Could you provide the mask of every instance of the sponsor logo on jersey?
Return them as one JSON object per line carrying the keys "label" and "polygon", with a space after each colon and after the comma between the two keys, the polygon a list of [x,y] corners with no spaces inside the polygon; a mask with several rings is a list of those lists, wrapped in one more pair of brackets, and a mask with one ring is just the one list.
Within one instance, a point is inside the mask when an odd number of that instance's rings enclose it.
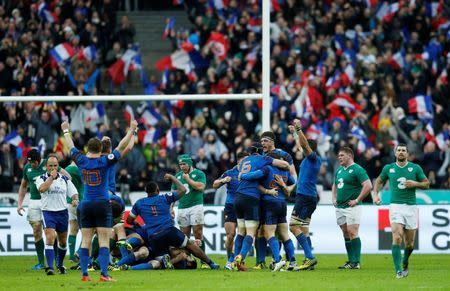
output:
{"label": "sponsor logo on jersey", "polygon": [[110,153],[112,154],[108,154],[107,158],[110,160],[113,160],[114,158],[114,154]]}
{"label": "sponsor logo on jersey", "polygon": [[27,171],[27,172],[31,172],[32,170],[30,167]]}
{"label": "sponsor logo on jersey", "polygon": [[412,166],[411,168],[410,166],[408,169],[409,172],[412,172],[413,170]]}
{"label": "sponsor logo on jersey", "polygon": [[352,173],[353,171],[353,169],[349,170],[349,173]]}
{"label": "sponsor logo on jersey", "polygon": [[339,174],[343,171],[341,170],[339,170],[338,173]]}
{"label": "sponsor logo on jersey", "polygon": [[390,169],[389,172],[391,173],[395,173],[395,169]]}
{"label": "sponsor logo on jersey", "polygon": [[198,175],[194,174],[193,173],[192,178],[196,178],[197,176]]}

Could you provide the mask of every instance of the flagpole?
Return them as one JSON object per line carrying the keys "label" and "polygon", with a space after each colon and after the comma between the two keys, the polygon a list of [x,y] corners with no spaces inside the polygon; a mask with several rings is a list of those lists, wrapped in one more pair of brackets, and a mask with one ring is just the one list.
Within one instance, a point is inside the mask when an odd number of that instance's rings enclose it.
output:
{"label": "flagpole", "polygon": [[270,112],[271,108],[270,99],[270,0],[263,0],[262,3],[262,127],[263,131],[270,131]]}

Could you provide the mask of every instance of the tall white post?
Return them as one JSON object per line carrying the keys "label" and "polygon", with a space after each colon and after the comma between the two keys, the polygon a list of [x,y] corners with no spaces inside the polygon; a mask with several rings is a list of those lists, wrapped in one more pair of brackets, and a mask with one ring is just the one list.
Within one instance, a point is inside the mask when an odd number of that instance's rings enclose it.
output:
{"label": "tall white post", "polygon": [[262,127],[263,131],[267,131],[271,129],[270,122],[271,124],[270,117],[271,104],[270,101],[270,0],[263,0],[262,3],[263,7],[262,8],[262,104],[263,102],[262,111]]}

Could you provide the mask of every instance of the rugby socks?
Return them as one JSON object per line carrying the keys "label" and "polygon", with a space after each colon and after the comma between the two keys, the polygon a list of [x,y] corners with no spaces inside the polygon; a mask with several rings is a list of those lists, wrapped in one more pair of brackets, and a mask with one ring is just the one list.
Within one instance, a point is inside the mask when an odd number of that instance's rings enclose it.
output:
{"label": "rugby socks", "polygon": [[141,263],[143,264],[139,264],[131,267],[131,270],[149,270],[153,269],[153,265],[149,263]]}
{"label": "rugby socks", "polygon": [[45,255],[47,262],[48,267],[52,269],[54,269],[54,263],[55,257],[53,245],[46,245],[45,248]]}
{"label": "rugby socks", "polygon": [[307,237],[303,234],[305,233],[302,233],[296,237],[298,241],[299,245],[300,244],[304,251],[305,257],[308,259],[313,259],[314,257],[312,254],[311,249],[307,240]]}
{"label": "rugby socks", "polygon": [[288,262],[292,262],[296,261],[294,251],[295,253],[294,245],[291,239],[287,240],[288,241],[283,242],[284,247],[287,257],[287,259],[290,261]]}
{"label": "rugby socks", "polygon": [[239,234],[237,234],[235,239],[234,248],[234,254],[240,254],[241,251],[244,238],[245,237]]}
{"label": "rugby socks", "polygon": [[272,252],[273,260],[274,258],[276,264],[277,263],[281,260],[279,244],[278,238],[277,240],[273,235],[268,241],[269,246]]}
{"label": "rugby socks", "polygon": [[392,245],[392,255],[395,269],[396,273],[402,271],[401,265],[402,257],[401,253],[401,249],[400,245]]}
{"label": "rugby socks", "polygon": [[68,237],[69,253],[70,259],[74,259],[75,257],[76,238],[76,236],[74,235],[69,235]]}
{"label": "rugby socks", "polygon": [[347,252],[348,258],[348,262],[352,262],[353,260],[352,250],[352,246],[350,238],[344,238],[345,240],[345,247]]}
{"label": "rugby socks", "polygon": [[109,258],[110,257],[109,250],[107,247],[101,247],[99,249],[99,253],[98,260],[100,267],[102,276],[108,276],[108,272]]}
{"label": "rugby socks", "polygon": [[403,262],[404,266],[406,264],[408,264],[410,255],[411,255],[414,249],[412,248],[405,248],[404,251]]}
{"label": "rugby socks", "polygon": [[57,266],[58,268],[63,266],[63,262],[67,252],[67,247],[62,248],[62,247],[58,245],[58,249],[57,256],[58,257],[57,262]]}
{"label": "rugby socks", "polygon": [[234,258],[234,253],[232,252],[227,252],[227,256],[228,260],[227,262],[231,262],[229,263],[233,262]]}
{"label": "rugby socks", "polygon": [[79,249],[80,265],[82,273],[82,276],[88,276],[88,267],[90,260],[89,253],[89,249],[85,248],[81,248]]}
{"label": "rugby socks", "polygon": [[135,237],[132,237],[128,239],[127,238],[127,242],[134,248],[136,248],[136,247],[141,245],[141,241],[140,239]]}
{"label": "rugby socks", "polygon": [[356,239],[351,240],[351,246],[353,254],[353,261],[351,262],[358,263],[360,262],[361,250],[361,241],[359,237],[355,238]]}
{"label": "rugby socks", "polygon": [[246,235],[244,239],[242,244],[242,248],[240,254],[244,260],[248,253],[251,249],[253,245],[253,237],[248,235]]}
{"label": "rugby socks", "polygon": [[256,264],[264,263],[265,262],[266,252],[267,241],[265,237],[257,237],[255,241],[256,257]]}
{"label": "rugby socks", "polygon": [[117,266],[121,266],[125,264],[130,265],[137,261],[134,253],[133,252],[123,257],[117,262]]}
{"label": "rugby socks", "polygon": [[312,244],[310,236],[308,236],[307,239],[309,245],[311,250],[313,250]]}
{"label": "rugby socks", "polygon": [[38,259],[39,264],[44,265],[45,265],[45,260],[44,251],[45,247],[44,240],[42,239],[38,240],[40,241],[35,242],[35,247]]}
{"label": "rugby socks", "polygon": [[[121,254],[121,256],[122,258],[128,255],[129,253],[125,246],[120,246],[118,247]],[[125,239],[124,239],[120,241],[125,241]]]}

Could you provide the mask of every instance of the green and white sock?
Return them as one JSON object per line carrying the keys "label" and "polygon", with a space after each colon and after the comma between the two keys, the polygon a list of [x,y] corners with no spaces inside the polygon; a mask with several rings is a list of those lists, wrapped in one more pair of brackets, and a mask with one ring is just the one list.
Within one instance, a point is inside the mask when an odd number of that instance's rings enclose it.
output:
{"label": "green and white sock", "polygon": [[400,245],[392,245],[392,254],[395,270],[397,272],[403,271],[402,270],[401,264],[402,258],[401,249]]}

